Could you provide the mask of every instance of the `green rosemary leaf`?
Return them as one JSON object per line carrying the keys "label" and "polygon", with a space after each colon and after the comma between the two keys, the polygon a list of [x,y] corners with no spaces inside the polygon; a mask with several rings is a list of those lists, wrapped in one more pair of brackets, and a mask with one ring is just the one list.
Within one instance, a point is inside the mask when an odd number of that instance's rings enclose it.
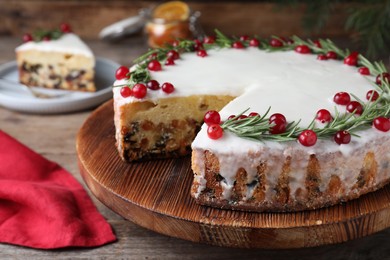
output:
{"label": "green rosemary leaf", "polygon": [[223,48],[227,48],[231,47],[233,40],[224,35],[223,33],[216,29],[215,31],[216,35],[216,43],[219,47]]}
{"label": "green rosemary leaf", "polygon": [[148,57],[154,53],[155,53],[155,50],[154,49],[150,49],[150,50],[136,59],[135,58],[134,63],[138,64],[144,62]]}
{"label": "green rosemary leaf", "polygon": [[63,32],[62,31],[58,29],[50,30],[44,30],[40,29],[38,30],[37,30],[32,34],[34,41],[38,42],[43,40],[46,36],[47,37],[51,40],[56,40],[60,38],[63,34]]}
{"label": "green rosemary leaf", "polygon": [[57,29],[56,29],[52,31],[51,30],[50,37],[53,41],[54,40],[59,39],[63,34],[63,32],[61,30]]}
{"label": "green rosemary leaf", "polygon": [[349,94],[352,96],[355,100],[356,98],[356,102],[357,100],[360,104],[364,105],[364,102],[358,97],[356,95],[352,93]]}

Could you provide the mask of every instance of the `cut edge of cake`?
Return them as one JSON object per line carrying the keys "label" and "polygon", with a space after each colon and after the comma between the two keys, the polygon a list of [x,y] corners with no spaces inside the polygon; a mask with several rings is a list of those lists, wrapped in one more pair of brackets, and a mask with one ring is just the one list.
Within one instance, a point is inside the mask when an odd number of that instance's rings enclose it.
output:
{"label": "cut edge of cake", "polygon": [[116,144],[122,159],[126,161],[132,161],[183,156],[191,153],[191,144],[203,121],[204,113],[209,109],[220,109],[234,98],[231,96],[205,96],[175,97],[161,99],[155,102],[147,101],[130,103],[120,106],[114,102],[116,134]]}

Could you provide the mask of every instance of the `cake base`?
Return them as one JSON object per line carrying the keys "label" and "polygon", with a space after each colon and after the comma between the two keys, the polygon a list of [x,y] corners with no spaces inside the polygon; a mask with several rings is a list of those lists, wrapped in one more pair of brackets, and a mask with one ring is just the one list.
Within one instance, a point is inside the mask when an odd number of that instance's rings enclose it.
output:
{"label": "cake base", "polygon": [[266,248],[270,249],[311,247],[342,242],[366,236],[384,229],[390,226],[390,184],[379,190],[343,204],[317,210],[283,213],[259,213],[217,209],[196,204],[190,193],[193,176],[191,168],[191,161],[189,157],[182,158],[130,163],[126,163],[121,160],[115,147],[115,130],[113,120],[113,105],[112,100],[99,107],[86,121],[80,130],[77,139],[77,150],[81,175],[93,194],[108,207],[125,218],[141,226],[162,234],[191,241],[220,246],[247,248]]}

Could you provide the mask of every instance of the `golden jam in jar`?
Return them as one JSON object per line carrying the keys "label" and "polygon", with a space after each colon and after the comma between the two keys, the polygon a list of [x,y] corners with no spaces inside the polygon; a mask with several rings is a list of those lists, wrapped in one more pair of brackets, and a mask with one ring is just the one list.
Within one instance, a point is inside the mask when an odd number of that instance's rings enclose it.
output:
{"label": "golden jam in jar", "polygon": [[190,29],[190,21],[189,23],[190,10],[187,4],[183,2],[179,1],[170,1],[157,6],[152,12],[149,20],[146,25],[146,31],[148,35],[148,42],[149,46],[154,48],[163,46],[169,44],[178,39],[188,39],[192,37],[192,33]]}

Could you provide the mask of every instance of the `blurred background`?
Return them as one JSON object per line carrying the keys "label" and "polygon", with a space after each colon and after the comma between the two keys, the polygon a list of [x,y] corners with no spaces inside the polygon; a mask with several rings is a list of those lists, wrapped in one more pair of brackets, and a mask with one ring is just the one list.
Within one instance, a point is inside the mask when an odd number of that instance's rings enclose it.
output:
{"label": "blurred background", "polygon": [[[265,37],[272,35],[285,36],[295,35],[313,38],[323,37],[336,40],[341,39],[348,46],[358,48],[367,55],[372,58],[389,56],[390,40],[389,32],[390,28],[390,1],[386,0],[336,1],[328,1],[320,0],[314,1],[281,0],[277,1],[185,1],[192,12],[197,11],[201,14],[198,21],[204,32],[209,35],[217,28],[226,34],[239,36],[243,34]],[[138,15],[143,8],[152,8],[162,2],[160,1],[114,0],[109,1],[101,0],[0,0],[0,36],[20,36],[26,32],[30,32],[38,28],[56,27],[62,22],[68,22],[77,34],[86,39],[98,39],[99,32],[107,26],[126,18]]]}

